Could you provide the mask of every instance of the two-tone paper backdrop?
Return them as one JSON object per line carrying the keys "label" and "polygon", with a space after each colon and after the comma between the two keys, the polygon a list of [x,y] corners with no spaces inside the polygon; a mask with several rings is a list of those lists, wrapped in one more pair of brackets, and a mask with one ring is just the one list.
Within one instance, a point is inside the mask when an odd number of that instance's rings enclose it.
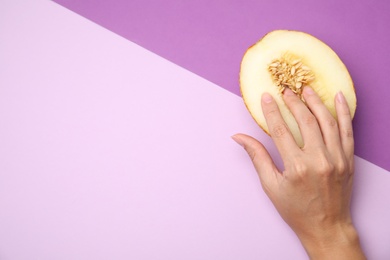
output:
{"label": "two-tone paper backdrop", "polygon": [[321,1],[298,0],[290,1],[282,0],[268,1],[206,0],[188,1],[134,0],[130,1],[124,0],[102,1],[54,0],[56,2],[126,38],[234,93],[239,95],[238,74],[240,62],[245,50],[269,31],[277,29],[289,29],[305,31],[321,39],[331,46],[340,56],[347,66],[354,80],[358,101],[358,108],[355,121],[356,155],[368,160],[390,171],[390,138],[386,138],[390,128],[390,104],[387,100],[390,96],[389,84],[390,80],[390,52],[388,51],[390,43],[390,4],[388,0],[362,1],[339,0]]}
{"label": "two-tone paper backdrop", "polygon": [[239,63],[246,49],[268,31],[280,28],[304,30],[320,38],[336,50],[348,67],[354,80],[358,97],[358,109],[354,123],[356,136],[356,178],[352,209],[355,223],[361,235],[361,241],[369,259],[390,259],[389,207],[390,165],[388,148],[390,140],[387,136],[389,107],[389,55],[386,50],[390,42],[388,29],[390,8],[387,1],[106,1],[77,1],[13,0],[0,0],[0,259],[271,259],[303,259],[307,257],[298,240],[280,218],[262,191],[257,177],[244,151],[229,138],[236,132],[249,133],[264,142],[274,156],[278,156],[270,138],[259,129],[248,114],[239,95],[238,82]]}

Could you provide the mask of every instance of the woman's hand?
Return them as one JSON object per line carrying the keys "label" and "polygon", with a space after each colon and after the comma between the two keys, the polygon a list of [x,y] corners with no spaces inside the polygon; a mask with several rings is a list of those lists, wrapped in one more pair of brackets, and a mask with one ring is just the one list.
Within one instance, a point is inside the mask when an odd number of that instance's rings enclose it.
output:
{"label": "woman's hand", "polygon": [[262,144],[250,136],[239,134],[232,136],[234,140],[245,148],[251,158],[260,178],[263,189],[271,200],[281,216],[294,231],[302,243],[311,259],[365,259],[359,243],[358,235],[352,223],[350,211],[350,205],[354,168],[354,143],[351,118],[348,106],[342,92],[337,94],[335,102],[338,120],[335,120],[315,92],[310,87],[305,87],[303,93],[307,106],[290,90],[286,89],[283,96],[285,102],[298,123],[304,142],[304,148],[299,148],[296,143],[281,115],[277,104],[269,94],[264,94],[262,98],[262,107],[271,136],[277,147],[283,160],[285,169],[282,173],[278,170],[269,154]]}

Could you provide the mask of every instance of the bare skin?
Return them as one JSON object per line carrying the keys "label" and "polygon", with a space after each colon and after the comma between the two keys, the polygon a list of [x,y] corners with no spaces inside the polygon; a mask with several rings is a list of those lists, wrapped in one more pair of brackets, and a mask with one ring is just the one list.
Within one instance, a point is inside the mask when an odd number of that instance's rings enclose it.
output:
{"label": "bare skin", "polygon": [[264,190],[285,222],[293,229],[311,259],[352,259],[357,260],[366,259],[360,245],[357,231],[352,223],[350,206],[354,169],[354,143],[351,118],[348,106],[342,93],[338,93],[335,99],[335,104],[338,117],[337,122],[332,116],[314,91],[310,87],[305,87],[303,93],[307,106],[290,90],[286,89],[283,96],[285,102],[297,121],[304,141],[304,148],[298,147],[281,115],[277,104],[269,94],[264,94],[261,101],[263,110],[271,136],[283,160],[285,170],[281,172],[276,166],[264,146],[254,138],[243,134],[236,134],[232,138],[245,149],[250,157],[259,176]]}

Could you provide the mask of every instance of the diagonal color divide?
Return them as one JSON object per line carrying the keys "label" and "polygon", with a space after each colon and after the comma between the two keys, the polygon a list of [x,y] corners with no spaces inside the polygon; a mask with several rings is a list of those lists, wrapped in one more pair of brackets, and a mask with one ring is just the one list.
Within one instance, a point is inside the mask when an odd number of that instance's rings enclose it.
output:
{"label": "diagonal color divide", "polygon": [[[250,118],[239,97],[131,42],[49,1],[6,0],[0,2],[0,11],[7,10],[1,17],[0,35],[4,36],[0,46],[0,259],[9,259],[83,259],[147,260],[164,259],[244,260],[267,259],[305,259],[306,255],[297,238],[277,214],[261,187],[257,176],[246,153],[229,138],[231,134],[241,131],[259,137],[275,156],[276,151],[269,137],[262,133]],[[390,208],[384,206],[389,197],[390,175],[384,170],[356,156],[356,174],[352,210],[354,221],[361,235],[361,241],[369,259],[390,259],[388,223]]]}
{"label": "diagonal color divide", "polygon": [[390,141],[388,137],[390,105],[386,98],[390,97],[390,89],[387,84],[390,80],[390,68],[388,47],[390,43],[390,32],[387,27],[390,23],[390,2],[385,0],[374,1],[332,0],[310,1],[306,0],[288,1],[284,0],[266,1],[208,0],[189,1],[169,0],[165,1],[125,0],[99,1],[73,0],[56,0],[54,1],[130,40],[232,92],[239,95],[238,74],[241,58],[247,48],[270,30],[279,29],[290,29],[306,31],[323,40],[337,52],[349,69],[354,80],[358,98],[358,108],[354,122],[356,143],[356,154],[390,171]]}

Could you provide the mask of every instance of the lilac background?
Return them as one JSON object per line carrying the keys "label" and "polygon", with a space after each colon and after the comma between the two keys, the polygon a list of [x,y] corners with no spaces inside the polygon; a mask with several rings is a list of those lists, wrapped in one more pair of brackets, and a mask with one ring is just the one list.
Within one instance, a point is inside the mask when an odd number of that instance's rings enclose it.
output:
{"label": "lilac background", "polygon": [[[255,136],[264,143],[280,165],[280,160],[271,139],[258,128],[246,110],[241,98],[196,75],[52,2],[45,0],[1,0],[0,6],[0,95],[0,260],[70,260],[193,259],[210,260],[305,259],[306,255],[296,236],[282,220],[263,191],[250,160],[244,150],[229,138],[233,133],[242,132]],[[390,207],[386,207],[390,197],[390,174],[385,170],[356,156],[356,173],[352,204],[353,219],[361,237],[362,245],[369,259],[390,259],[389,232]]]}
{"label": "lilac background", "polygon": [[271,29],[292,29],[305,31],[323,40],[335,50],[346,64],[354,80],[358,99],[358,108],[355,119],[356,154],[390,171],[390,141],[388,137],[390,106],[390,89],[388,85],[390,81],[390,57],[388,49],[390,45],[390,1],[384,0],[371,1],[335,0],[310,1],[306,0],[241,1],[227,0],[168,1],[122,0],[101,1],[73,0],[54,0],[59,3],[124,37],[193,72],[238,95],[239,95],[238,74],[240,61],[246,49]]}

